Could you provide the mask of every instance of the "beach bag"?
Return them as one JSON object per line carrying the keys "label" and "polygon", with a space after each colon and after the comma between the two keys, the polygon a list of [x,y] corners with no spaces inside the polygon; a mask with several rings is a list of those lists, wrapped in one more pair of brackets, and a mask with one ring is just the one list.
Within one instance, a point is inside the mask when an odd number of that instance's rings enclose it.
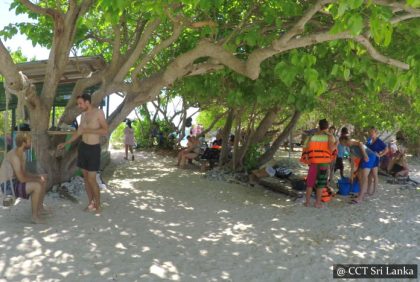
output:
{"label": "beach bag", "polygon": [[306,189],[306,181],[303,179],[295,179],[297,180],[293,180],[291,181],[292,187],[293,189],[299,191],[305,191]]}
{"label": "beach bag", "polygon": [[16,198],[13,182],[12,180],[7,180],[1,184],[1,188],[0,189],[2,196],[2,202],[3,206],[7,207],[12,206],[15,204]]}
{"label": "beach bag", "polygon": [[282,167],[278,167],[280,168],[275,168],[275,175],[276,177],[284,179],[287,178],[292,175],[292,170],[288,168]]}
{"label": "beach bag", "polygon": [[220,155],[220,150],[218,149],[211,148],[207,148],[204,152],[202,156],[201,155],[201,159],[214,160],[218,160]]}

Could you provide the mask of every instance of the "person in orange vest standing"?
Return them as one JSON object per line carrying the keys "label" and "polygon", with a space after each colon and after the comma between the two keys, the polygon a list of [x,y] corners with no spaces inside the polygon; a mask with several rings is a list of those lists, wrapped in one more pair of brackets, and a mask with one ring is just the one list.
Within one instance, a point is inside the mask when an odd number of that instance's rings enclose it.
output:
{"label": "person in orange vest standing", "polygon": [[306,199],[305,206],[309,207],[311,195],[314,187],[316,190],[316,196],[315,207],[318,208],[322,207],[321,203],[322,191],[327,185],[329,170],[332,159],[332,153],[336,147],[334,136],[328,131],[329,125],[326,119],[319,120],[319,131],[312,136],[309,137],[303,150],[303,162],[309,164],[307,179]]}

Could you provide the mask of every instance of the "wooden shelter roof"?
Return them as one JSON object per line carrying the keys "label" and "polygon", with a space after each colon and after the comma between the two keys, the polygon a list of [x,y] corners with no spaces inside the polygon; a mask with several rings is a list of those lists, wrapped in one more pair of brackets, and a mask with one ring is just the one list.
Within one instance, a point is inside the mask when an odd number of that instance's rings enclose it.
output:
{"label": "wooden shelter roof", "polygon": [[[72,93],[72,91],[77,80],[88,77],[93,72],[102,69],[105,65],[103,58],[99,56],[93,57],[75,57],[70,59],[60,80],[55,101],[55,106],[65,106],[69,97]],[[47,64],[48,60],[42,60],[40,61],[35,61],[17,64],[18,69],[21,71],[35,84],[38,94],[41,93],[45,76]],[[4,111],[6,106],[5,91],[3,84],[3,82],[0,82],[0,111]],[[9,102],[9,109],[15,108],[17,104],[16,96],[12,95],[12,99]],[[90,94],[98,87],[91,87],[85,91]]]}

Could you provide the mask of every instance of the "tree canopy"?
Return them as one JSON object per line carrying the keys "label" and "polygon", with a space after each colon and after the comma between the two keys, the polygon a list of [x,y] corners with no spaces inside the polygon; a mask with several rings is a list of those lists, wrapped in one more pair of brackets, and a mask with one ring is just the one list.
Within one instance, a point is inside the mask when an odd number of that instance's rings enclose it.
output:
{"label": "tree canopy", "polygon": [[[8,51],[0,41],[0,73],[4,76],[7,90],[13,93],[24,93],[33,128],[38,132],[45,131],[48,127],[56,90],[70,56],[82,56],[101,55],[104,59],[104,66],[77,82],[60,122],[69,123],[79,114],[74,102],[75,97],[91,86],[99,86],[93,95],[93,101],[97,106],[103,98],[115,92],[123,93],[124,100],[108,121],[112,132],[135,107],[156,99],[163,91],[184,84],[184,89],[198,82],[190,77],[203,76],[206,91],[221,93],[228,104],[254,103],[287,105],[291,111],[312,109],[320,103],[325,107],[334,103],[340,109],[329,114],[338,117],[346,102],[357,113],[363,112],[361,120],[366,119],[374,112],[378,116],[387,103],[377,106],[378,101],[397,99],[402,106],[409,104],[414,115],[420,111],[418,85],[420,74],[418,41],[420,26],[420,2],[416,0],[399,1],[381,0],[320,0],[316,1],[272,0],[237,1],[215,0],[153,0],[137,1],[115,0],[14,0],[10,6],[17,14],[26,13],[32,22],[11,23],[1,31],[3,39],[10,38],[19,32],[24,34],[35,44],[39,44],[50,49],[43,89],[38,95],[34,95],[32,86],[19,72]],[[230,84],[228,92],[215,89],[226,76]],[[411,119],[400,112],[395,118],[399,120]]]}

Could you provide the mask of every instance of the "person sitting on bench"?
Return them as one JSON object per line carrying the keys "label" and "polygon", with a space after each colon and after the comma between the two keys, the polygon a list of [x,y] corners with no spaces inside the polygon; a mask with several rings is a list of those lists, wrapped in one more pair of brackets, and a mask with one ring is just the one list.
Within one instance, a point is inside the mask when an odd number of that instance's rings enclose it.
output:
{"label": "person sitting on bench", "polygon": [[192,160],[199,156],[200,150],[200,143],[196,137],[192,136],[188,136],[187,139],[188,140],[187,147],[179,152],[178,157],[178,161],[177,165],[181,168],[185,168],[187,160]]}
{"label": "person sitting on bench", "polygon": [[404,177],[408,176],[409,172],[408,164],[406,158],[405,154],[405,150],[401,146],[393,158],[390,161],[387,168],[387,172],[393,176],[396,177]]}
{"label": "person sitting on bench", "polygon": [[12,194],[19,198],[28,199],[31,195],[32,213],[32,223],[43,223],[43,221],[40,217],[41,213],[49,213],[43,206],[43,201],[46,190],[46,175],[34,175],[26,172],[25,167],[26,163],[25,154],[26,151],[31,148],[31,136],[26,132],[19,132],[16,138],[16,147],[7,153],[2,163],[0,170],[0,190],[5,194]]}

